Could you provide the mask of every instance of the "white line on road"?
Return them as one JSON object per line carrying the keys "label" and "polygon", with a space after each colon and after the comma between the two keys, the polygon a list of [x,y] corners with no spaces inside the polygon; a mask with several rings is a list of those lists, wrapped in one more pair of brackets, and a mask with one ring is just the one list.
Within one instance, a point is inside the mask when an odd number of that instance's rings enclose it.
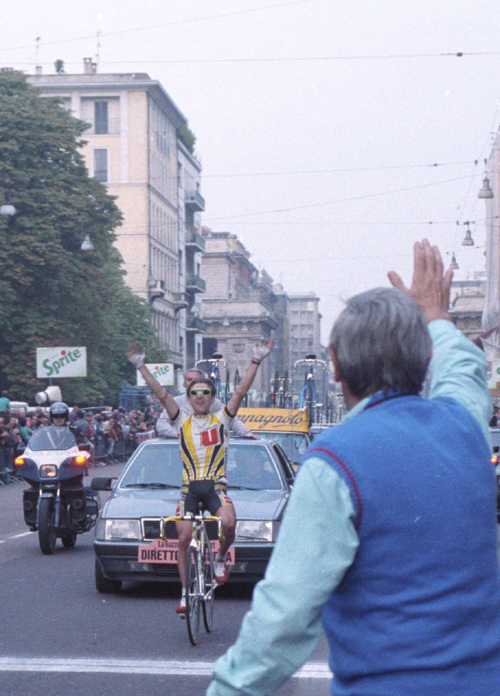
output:
{"label": "white line on road", "polygon": [[[0,657],[0,672],[33,672],[98,673],[143,674],[171,676],[175,675],[194,676],[211,676],[214,662],[189,662],[113,659],[82,659],[62,658],[58,659],[42,658],[30,658]],[[307,663],[292,676],[296,678],[319,679],[332,679],[332,674],[328,665],[324,663]]]}
{"label": "white line on road", "polygon": [[29,532],[25,532],[14,535],[6,538],[7,539],[0,540],[0,544],[12,539],[15,539],[30,535],[34,534],[33,533],[32,531],[27,531]]}

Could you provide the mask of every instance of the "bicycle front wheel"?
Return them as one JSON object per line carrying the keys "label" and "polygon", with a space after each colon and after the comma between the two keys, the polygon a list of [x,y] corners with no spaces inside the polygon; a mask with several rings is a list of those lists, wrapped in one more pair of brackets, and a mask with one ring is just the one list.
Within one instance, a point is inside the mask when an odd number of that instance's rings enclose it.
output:
{"label": "bicycle front wheel", "polygon": [[205,628],[207,632],[211,631],[213,626],[214,610],[215,581],[214,572],[214,561],[211,547],[208,541],[205,545],[203,556],[204,570],[204,596],[202,608],[203,608],[203,616]]}
{"label": "bicycle front wheel", "polygon": [[189,638],[192,644],[196,644],[199,636],[200,616],[199,576],[198,563],[198,550],[189,546],[187,557],[186,570],[186,619]]}

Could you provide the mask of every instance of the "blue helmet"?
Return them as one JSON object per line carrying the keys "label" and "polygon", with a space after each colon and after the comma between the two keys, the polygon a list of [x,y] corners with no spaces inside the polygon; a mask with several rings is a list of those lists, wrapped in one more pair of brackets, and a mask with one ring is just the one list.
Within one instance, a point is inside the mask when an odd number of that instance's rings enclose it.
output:
{"label": "blue helmet", "polygon": [[49,419],[52,424],[54,416],[63,416],[65,420],[65,424],[68,421],[70,412],[68,407],[65,403],[61,402],[55,402],[50,406],[49,413]]}

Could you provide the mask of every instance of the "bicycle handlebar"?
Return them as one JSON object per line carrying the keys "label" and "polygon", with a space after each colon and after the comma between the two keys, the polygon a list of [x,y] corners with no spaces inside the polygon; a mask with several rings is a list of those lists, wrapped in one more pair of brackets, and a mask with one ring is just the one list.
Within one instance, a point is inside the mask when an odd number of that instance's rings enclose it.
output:
{"label": "bicycle handlebar", "polygon": [[199,521],[214,521],[219,522],[221,518],[214,516],[205,516],[204,514],[196,515],[191,514],[193,513],[189,513],[184,516],[172,516],[166,517],[162,519],[163,523],[165,524],[171,521]]}

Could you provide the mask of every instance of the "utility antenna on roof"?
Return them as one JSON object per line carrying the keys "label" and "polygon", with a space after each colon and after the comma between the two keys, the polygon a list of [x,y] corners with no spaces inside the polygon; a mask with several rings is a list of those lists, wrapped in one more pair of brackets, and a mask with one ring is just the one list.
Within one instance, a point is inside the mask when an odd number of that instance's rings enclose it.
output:
{"label": "utility antenna on roof", "polygon": [[100,46],[101,48],[100,39],[101,32],[97,30],[96,39],[96,52],[95,61],[97,69],[99,65],[100,53]]}
{"label": "utility antenna on roof", "polygon": [[39,63],[39,52],[41,37],[36,37],[36,42],[35,40],[36,45],[35,56],[35,71],[37,74],[41,71],[41,67]]}

